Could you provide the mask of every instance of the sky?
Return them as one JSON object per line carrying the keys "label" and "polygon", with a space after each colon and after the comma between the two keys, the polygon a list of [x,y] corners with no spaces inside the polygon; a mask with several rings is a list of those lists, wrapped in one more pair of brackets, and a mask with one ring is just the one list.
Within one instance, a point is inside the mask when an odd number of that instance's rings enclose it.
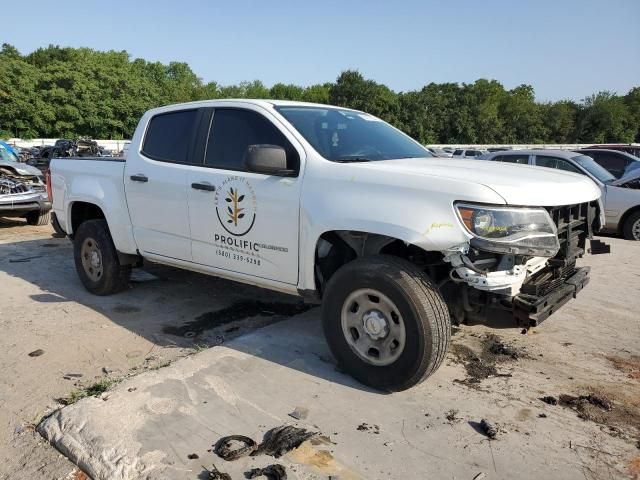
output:
{"label": "sky", "polygon": [[604,89],[622,94],[640,83],[640,0],[297,0],[225,0],[116,0],[98,1],[5,0],[0,42],[12,44],[24,54],[49,44],[105,50],[126,50],[134,58],[163,62],[186,61],[201,79],[226,85],[259,79],[268,86],[281,82],[305,86],[334,80],[345,69],[352,69],[397,91],[416,90],[431,82],[472,82],[479,78],[498,79],[507,89],[525,83],[534,87],[538,101],[578,100]]}

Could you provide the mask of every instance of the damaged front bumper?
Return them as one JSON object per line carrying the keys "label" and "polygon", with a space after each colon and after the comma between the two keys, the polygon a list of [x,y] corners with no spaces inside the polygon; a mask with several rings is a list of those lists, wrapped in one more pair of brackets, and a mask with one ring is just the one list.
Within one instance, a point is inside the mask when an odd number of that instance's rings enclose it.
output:
{"label": "damaged front bumper", "polygon": [[571,299],[576,297],[577,295],[589,282],[590,267],[583,267],[575,269],[571,275],[565,278],[557,279],[555,288],[548,292],[540,295],[521,293],[515,296],[512,301],[513,306],[512,309],[513,317],[519,326],[528,328],[537,326],[551,315]]}
{"label": "damaged front bumper", "polygon": [[[592,240],[592,226],[597,213],[597,205],[585,203],[548,209],[557,229],[560,248],[555,256],[551,258],[493,254],[469,247],[455,251],[443,252],[445,261],[451,265],[451,279],[458,286],[453,291],[453,311],[459,320],[525,328],[536,327],[571,299],[589,283],[589,267],[576,267],[576,261],[588,251],[593,254],[609,253],[609,246],[599,241]],[[587,250],[587,240],[591,241],[591,248]]]}

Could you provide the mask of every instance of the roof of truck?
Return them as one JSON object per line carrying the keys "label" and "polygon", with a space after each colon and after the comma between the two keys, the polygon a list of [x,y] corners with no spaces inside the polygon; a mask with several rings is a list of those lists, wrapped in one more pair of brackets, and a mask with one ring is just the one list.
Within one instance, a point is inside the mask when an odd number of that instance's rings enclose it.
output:
{"label": "roof of truck", "polygon": [[339,107],[331,105],[297,101],[270,99],[254,99],[231,98],[227,99],[221,99],[203,100],[166,105],[152,110],[161,110],[165,109],[170,110],[183,106],[214,106],[218,104],[222,104],[231,102],[236,103],[241,103],[258,105],[267,108],[282,106],[314,107],[323,108],[338,108],[346,110],[354,110],[343,107]]}

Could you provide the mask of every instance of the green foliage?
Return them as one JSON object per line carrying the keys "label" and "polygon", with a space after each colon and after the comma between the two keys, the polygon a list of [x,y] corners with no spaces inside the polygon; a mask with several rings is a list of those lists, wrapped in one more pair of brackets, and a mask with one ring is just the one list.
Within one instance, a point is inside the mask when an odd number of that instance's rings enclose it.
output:
{"label": "green foliage", "polygon": [[558,143],[625,142],[640,141],[640,87],[636,87],[623,96],[601,92],[586,98],[580,104],[566,100],[550,103],[536,103],[532,86],[522,85],[508,91],[496,80],[480,79],[471,84],[446,83],[442,84],[429,83],[420,90],[397,93],[353,70],[343,71],[335,82],[304,87],[279,82],[268,89],[260,80],[225,86],[214,82],[204,83],[185,62],[160,63],[131,58],[126,51],[96,51],[91,49],[48,46],[24,56],[11,45],[3,44],[0,53],[0,137],[59,137],[130,138],[141,115],[150,108],[173,103],[218,98],[255,98],[296,100],[324,104],[332,104],[366,111],[391,123],[422,143]]}

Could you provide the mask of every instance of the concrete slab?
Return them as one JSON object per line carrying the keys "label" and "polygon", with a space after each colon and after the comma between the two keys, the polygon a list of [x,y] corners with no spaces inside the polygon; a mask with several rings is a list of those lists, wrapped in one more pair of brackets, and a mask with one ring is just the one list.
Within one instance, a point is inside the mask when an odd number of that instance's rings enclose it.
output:
{"label": "concrete slab", "polygon": [[[40,432],[95,480],[154,479],[209,479],[206,470],[212,463],[238,480],[246,470],[274,462],[272,457],[252,457],[226,463],[207,450],[222,436],[241,433],[259,441],[266,430],[287,423],[320,431],[335,443],[318,445],[307,443],[281,459],[292,479],[325,479],[332,475],[344,479],[474,478],[482,472],[489,478],[550,478],[577,479],[607,477],[622,478],[635,447],[628,439],[609,436],[599,425],[579,419],[572,410],[549,406],[537,400],[540,395],[561,388],[568,372],[585,381],[602,373],[592,369],[584,372],[572,366],[559,344],[552,347],[535,335],[504,334],[511,340],[527,348],[529,358],[500,368],[510,376],[491,378],[474,388],[454,381],[465,378],[464,368],[451,360],[426,382],[408,391],[389,395],[369,390],[337,370],[320,332],[318,308],[178,361],[167,367],[126,380],[100,398],[88,398],[55,413],[40,425]],[[497,423],[501,431],[497,440],[490,441],[477,430],[482,417]],[[473,342],[485,332],[484,327],[464,327],[456,336],[455,342]],[[297,422],[287,415],[299,406],[309,409],[308,418]],[[562,378],[552,378],[542,370],[560,368]],[[190,461],[187,456],[195,452],[200,457]],[[572,311],[563,320],[571,320]]]}

